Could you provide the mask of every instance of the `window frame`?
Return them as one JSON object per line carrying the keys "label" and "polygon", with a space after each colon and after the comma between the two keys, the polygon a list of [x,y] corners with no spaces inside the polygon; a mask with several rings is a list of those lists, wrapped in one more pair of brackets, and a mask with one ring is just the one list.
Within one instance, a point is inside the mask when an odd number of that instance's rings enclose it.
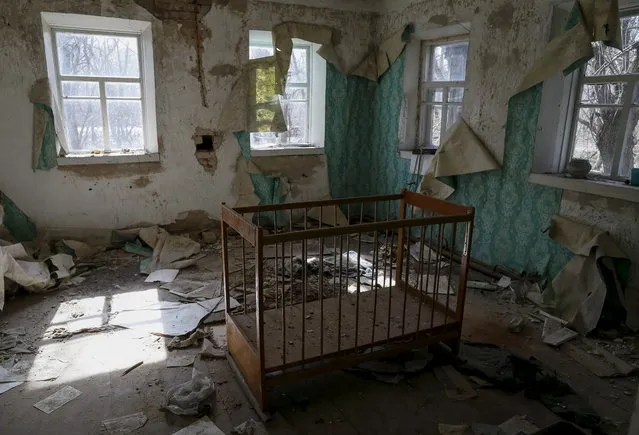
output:
{"label": "window frame", "polygon": [[[442,115],[441,122],[443,128],[447,125],[448,106],[459,107],[463,111],[463,104],[466,91],[466,80],[460,81],[434,81],[431,79],[432,65],[431,63],[433,51],[436,47],[465,43],[469,46],[470,42],[468,37],[460,37],[458,38],[451,38],[444,40],[431,40],[421,41],[420,54],[420,69],[418,89],[417,140],[416,149],[437,150],[439,146],[422,146],[426,143],[432,144],[433,131],[433,127],[429,118],[422,122],[423,116],[427,116],[430,112],[425,108],[428,106],[441,106]],[[452,102],[448,101],[448,97],[450,88],[458,88],[460,87],[464,89],[464,95],[460,102]],[[429,101],[426,95],[427,89],[436,89],[442,87],[442,102]],[[449,128],[441,129],[445,131],[440,131],[440,142]],[[468,56],[467,54],[466,61],[465,75],[467,76]]]}
{"label": "window frame", "polygon": [[[257,147],[253,146],[253,140],[251,136],[251,152],[252,156],[269,155],[324,154],[325,130],[326,62],[317,52],[321,46],[311,42],[293,38],[293,49],[305,49],[307,53],[307,84],[287,81],[287,86],[307,88],[307,119],[309,143],[278,143],[262,145]],[[274,53],[274,48],[271,31],[249,30],[249,58],[251,47],[270,47]]]}
{"label": "window frame", "polygon": [[[58,141],[58,165],[94,163],[98,164],[155,161],[159,160],[158,150],[154,71],[151,22],[86,15],[41,12],[45,53],[49,83],[51,95],[54,118],[62,121],[54,123]],[[138,45],[139,78],[131,78],[92,76],[68,76],[60,74],[56,38],[58,32],[100,35],[113,35],[127,37],[135,37]],[[71,152],[68,143],[62,93],[62,81],[90,81],[99,83],[102,114],[104,145],[104,154],[93,154],[82,152]],[[110,152],[107,101],[104,83],[108,82],[140,83],[140,95],[144,140],[144,149],[127,152]],[[107,98],[112,101],[117,98]]]}

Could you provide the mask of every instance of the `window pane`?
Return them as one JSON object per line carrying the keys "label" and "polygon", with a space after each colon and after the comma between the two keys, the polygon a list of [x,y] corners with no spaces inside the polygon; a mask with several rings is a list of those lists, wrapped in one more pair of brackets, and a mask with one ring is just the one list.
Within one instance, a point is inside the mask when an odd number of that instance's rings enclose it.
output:
{"label": "window pane", "polygon": [[126,83],[110,82],[106,82],[105,85],[106,98],[140,98],[141,96],[140,83]]}
{"label": "window pane", "polygon": [[447,115],[446,130],[447,130],[461,118],[461,109],[462,109],[461,105],[449,105],[447,108]]}
{"label": "window pane", "polygon": [[632,108],[630,111],[628,120],[629,124],[628,134],[626,140],[625,147],[622,152],[619,168],[619,176],[630,178],[632,168],[639,168],[639,108]]}
{"label": "window pane", "polygon": [[308,134],[308,110],[307,103],[297,102],[288,102],[283,99],[282,106],[284,117],[289,131],[282,133],[282,143],[301,144],[305,144],[309,143]]}
{"label": "window pane", "polygon": [[606,104],[612,104],[619,105],[623,104],[623,95],[626,85],[625,83],[607,83],[605,84],[584,84],[582,89],[581,102],[585,104],[599,105]]}
{"label": "window pane", "polygon": [[265,132],[263,133],[251,133],[251,147],[253,148],[260,147],[271,146],[277,143],[277,134],[270,132]]}
{"label": "window pane", "polygon": [[449,87],[448,98],[448,102],[463,102],[464,91],[464,87],[451,87],[450,89]]}
{"label": "window pane", "polygon": [[69,81],[62,81],[62,97],[94,97],[99,98],[99,82]]}
{"label": "window pane", "polygon": [[437,46],[432,47],[429,72],[429,79],[426,81],[464,81],[466,76],[466,68],[468,48],[468,42],[459,43]]}
{"label": "window pane", "polygon": [[572,157],[589,160],[592,166],[592,171],[608,176],[610,175],[613,162],[615,147],[618,140],[618,133],[620,129],[626,127],[620,125],[621,119],[621,109],[613,108],[580,108],[578,114],[577,125],[575,130],[574,147]]}
{"label": "window pane", "polygon": [[285,91],[286,95],[286,100],[307,100],[308,98],[308,89],[304,87],[287,87]]}
{"label": "window pane", "polygon": [[109,35],[97,35],[77,33],[56,33],[56,40],[60,73],[63,75],[123,77],[139,77],[138,43],[136,37],[129,37]]}
{"label": "window pane", "polygon": [[287,81],[294,83],[308,83],[308,48],[294,48],[292,53],[291,60],[289,68]]}
{"label": "window pane", "polygon": [[436,105],[422,105],[422,124],[420,141],[422,146],[431,147],[438,147],[440,143],[442,116],[442,106]]}
{"label": "window pane", "polygon": [[443,102],[443,88],[425,88],[425,100],[429,102]]}
{"label": "window pane", "polygon": [[64,100],[64,117],[69,141],[68,146],[72,152],[90,152],[94,150],[104,150],[102,118],[101,105],[99,100],[69,99]]}
{"label": "window pane", "polygon": [[134,101],[112,100],[107,102],[109,127],[110,145],[111,150],[119,150],[128,149],[132,150],[144,148],[144,140],[142,118],[141,101]]}
{"label": "window pane", "polygon": [[267,57],[272,56],[274,55],[274,51],[273,47],[259,46],[250,46],[249,51],[249,59],[255,59]]}
{"label": "window pane", "polygon": [[593,44],[595,56],[587,63],[586,72],[586,76],[599,76],[635,73],[639,72],[639,59],[638,55],[639,45],[639,16],[629,16],[621,19],[622,51],[606,46],[600,42]]}

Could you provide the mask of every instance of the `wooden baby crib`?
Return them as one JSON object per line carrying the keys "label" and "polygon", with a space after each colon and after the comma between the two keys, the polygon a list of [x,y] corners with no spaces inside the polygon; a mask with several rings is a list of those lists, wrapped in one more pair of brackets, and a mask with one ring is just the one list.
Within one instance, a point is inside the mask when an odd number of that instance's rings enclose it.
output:
{"label": "wooden baby crib", "polygon": [[[222,252],[228,352],[229,360],[246,387],[255,406],[264,411],[268,409],[267,390],[286,382],[354,365],[442,341],[456,350],[461,334],[474,215],[474,209],[407,191],[397,195],[378,196],[236,208],[222,207]],[[461,254],[460,266],[454,265],[451,257],[456,250]]]}

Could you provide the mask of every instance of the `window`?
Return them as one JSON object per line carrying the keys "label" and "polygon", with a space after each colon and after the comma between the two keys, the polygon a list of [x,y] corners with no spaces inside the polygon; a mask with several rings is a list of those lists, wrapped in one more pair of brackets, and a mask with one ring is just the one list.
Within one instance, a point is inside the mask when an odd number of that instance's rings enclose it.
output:
{"label": "window", "polygon": [[567,154],[569,158],[588,160],[592,167],[592,173],[605,178],[618,179],[628,179],[633,167],[639,167],[639,15],[630,15],[621,18],[622,51],[608,47],[599,42],[594,44],[594,56],[579,73],[580,82],[572,97],[575,103]]}
{"label": "window", "polygon": [[89,155],[133,155],[157,153],[157,144],[152,49],[151,24],[146,22],[109,18],[67,14],[42,13],[42,17],[47,65],[55,115],[62,127],[57,129],[64,155],[68,157],[81,157]]}
{"label": "window", "polygon": [[[293,39],[293,48],[286,86],[285,95],[279,97],[288,131],[281,133],[266,132],[262,133],[251,133],[251,149],[256,150],[288,150],[295,149],[299,151],[303,149],[323,149],[324,143],[326,61],[316,53],[320,46],[303,40]],[[267,31],[255,31],[250,31],[249,54],[251,60],[275,55],[271,32]]]}
{"label": "window", "polygon": [[461,118],[461,114],[466,76],[466,68],[468,53],[468,41],[443,44],[434,44],[427,42],[422,43],[422,56],[423,60],[421,78],[419,121],[419,146],[425,148],[437,148],[440,144],[442,138],[450,127]]}

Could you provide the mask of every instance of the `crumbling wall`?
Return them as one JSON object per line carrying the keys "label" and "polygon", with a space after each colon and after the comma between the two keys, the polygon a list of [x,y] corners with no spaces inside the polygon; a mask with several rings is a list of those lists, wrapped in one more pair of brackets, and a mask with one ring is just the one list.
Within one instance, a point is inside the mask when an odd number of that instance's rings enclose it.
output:
{"label": "crumbling wall", "polygon": [[[0,60],[0,101],[12,103],[0,105],[0,188],[17,201],[22,209],[37,225],[56,228],[122,228],[142,222],[171,223],[180,213],[191,210],[203,210],[217,218],[220,203],[236,204],[237,198],[233,192],[237,159],[240,153],[239,144],[231,132],[219,132],[218,123],[230,92],[242,66],[248,59],[248,29],[268,29],[285,20],[328,25],[338,30],[340,35],[336,50],[348,68],[364,57],[371,42],[372,13],[321,9],[323,1],[315,2],[316,7],[275,4],[251,0],[89,0],[81,3],[74,0],[34,1],[6,0],[0,8]],[[36,80],[47,75],[40,22],[40,11],[73,13],[152,21],[156,87],[157,125],[161,162],[139,164],[57,167],[48,172],[31,170],[33,108],[27,97],[29,89]],[[325,161],[323,170],[313,167],[298,183],[290,185],[291,198],[312,198],[313,192],[326,190]],[[212,136],[212,149],[196,149],[203,130]]]}

